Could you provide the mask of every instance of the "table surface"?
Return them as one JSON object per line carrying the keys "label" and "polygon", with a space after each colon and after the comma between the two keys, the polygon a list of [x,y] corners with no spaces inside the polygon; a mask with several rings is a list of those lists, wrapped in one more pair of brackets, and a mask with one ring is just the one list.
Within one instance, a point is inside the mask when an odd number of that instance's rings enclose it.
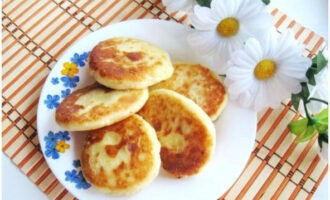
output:
{"label": "table surface", "polygon": [[[275,7],[297,21],[297,22],[319,34],[327,40],[328,33],[327,0],[311,1],[313,0],[289,0],[291,1],[283,0],[273,0],[271,6]],[[36,199],[40,200],[49,198],[24,174],[23,174],[9,158],[3,153],[2,164],[2,172],[3,182],[2,186],[3,196],[2,196],[4,200],[19,199],[26,199],[27,195],[31,199]],[[328,179],[326,175],[313,197],[313,199],[327,199],[328,195]]]}

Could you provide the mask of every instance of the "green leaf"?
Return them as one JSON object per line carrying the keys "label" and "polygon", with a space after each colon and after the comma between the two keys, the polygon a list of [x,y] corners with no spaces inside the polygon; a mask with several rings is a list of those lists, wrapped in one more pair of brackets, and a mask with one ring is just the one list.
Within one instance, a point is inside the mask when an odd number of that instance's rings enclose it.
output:
{"label": "green leaf", "polygon": [[316,123],[314,126],[316,130],[320,133],[323,133],[328,131],[328,125],[326,124]]}
{"label": "green leaf", "polygon": [[306,73],[306,77],[308,78],[308,84],[315,86],[316,84],[314,73],[314,72],[313,68],[309,68]]}
{"label": "green leaf", "polygon": [[210,7],[211,1],[213,0],[196,0],[199,5],[205,7]]}
{"label": "green leaf", "polygon": [[312,60],[313,65],[316,65],[315,71],[316,70],[314,74],[316,74],[320,72],[324,67],[326,67],[328,62],[321,51],[318,52],[318,53]]}
{"label": "green leaf", "polygon": [[293,133],[293,134],[298,136],[302,134],[307,128],[307,125],[308,121],[305,117],[304,119],[297,120],[292,122],[288,125],[288,127],[291,133]]}
{"label": "green leaf", "polygon": [[299,143],[307,141],[311,139],[311,137],[312,139],[314,135],[317,134],[317,130],[312,126],[308,126],[305,132],[303,133],[305,134],[300,135],[298,141],[297,139],[297,143]]}
{"label": "green leaf", "polygon": [[324,133],[320,133],[318,137],[318,142],[321,149],[322,149],[322,142],[328,143],[328,132]]}
{"label": "green leaf", "polygon": [[319,113],[315,115],[316,118],[321,119],[328,119],[328,108],[326,108]]}
{"label": "green leaf", "polygon": [[268,5],[270,2],[270,0],[262,0],[264,4]]}
{"label": "green leaf", "polygon": [[301,85],[302,89],[300,93],[300,97],[304,100],[307,101],[310,94],[308,87],[306,82],[305,82],[301,83]]}
{"label": "green leaf", "polygon": [[316,121],[315,125],[314,125],[318,132],[321,133],[328,132],[328,109],[329,108],[325,109],[318,114],[315,115]]}
{"label": "green leaf", "polygon": [[296,94],[292,94],[291,97],[291,101],[293,106],[296,111],[298,111],[299,106],[301,98],[299,94],[300,93]]}

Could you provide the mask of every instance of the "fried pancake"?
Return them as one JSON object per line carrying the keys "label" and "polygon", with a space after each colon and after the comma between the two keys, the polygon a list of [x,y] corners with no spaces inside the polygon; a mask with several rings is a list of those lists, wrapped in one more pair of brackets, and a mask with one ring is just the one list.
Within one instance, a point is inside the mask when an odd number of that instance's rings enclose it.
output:
{"label": "fried pancake", "polygon": [[93,85],[88,87],[75,91],[64,99],[57,109],[55,117],[58,124],[67,130],[74,131],[90,130],[100,128],[104,126],[110,125],[123,119],[124,119],[138,111],[144,104],[148,97],[148,89],[114,90],[98,85]]}
{"label": "fried pancake", "polygon": [[168,78],[173,74],[173,68],[169,56],[165,51],[149,43],[136,39],[121,37],[116,37],[101,42],[92,49],[89,58],[89,70],[91,75],[101,84],[114,89],[121,89],[144,88],[159,82]]}
{"label": "fried pancake", "polygon": [[221,82],[216,74],[215,74],[209,69],[199,64],[194,64],[178,63],[173,65],[174,67],[174,73],[170,78],[150,87],[150,91],[151,90],[162,88],[173,90],[191,99],[203,109],[209,116],[213,121],[218,117],[225,106],[227,102],[227,94],[226,90],[224,86]]}
{"label": "fried pancake", "polygon": [[155,128],[158,139],[161,144],[161,153],[162,167],[171,174],[179,178],[196,174],[202,169],[209,160],[213,151],[215,144],[215,128],[211,120],[201,108],[191,100],[180,94],[174,91],[163,89],[159,89],[150,92],[149,99],[143,107],[138,113]]}
{"label": "fried pancake", "polygon": [[82,153],[82,171],[87,181],[96,188],[104,192],[120,195],[131,194],[140,190],[146,186],[155,179],[159,172],[160,164],[160,146],[154,129],[144,120],[139,116],[134,114],[128,118],[112,125],[96,130],[90,131],[87,136]]}

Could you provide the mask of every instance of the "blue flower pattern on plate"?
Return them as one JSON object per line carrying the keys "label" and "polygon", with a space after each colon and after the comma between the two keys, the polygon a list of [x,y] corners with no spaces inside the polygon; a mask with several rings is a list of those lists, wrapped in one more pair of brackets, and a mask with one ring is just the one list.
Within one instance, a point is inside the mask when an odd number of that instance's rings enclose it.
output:
{"label": "blue flower pattern on plate", "polygon": [[69,148],[69,145],[65,142],[70,140],[69,132],[67,131],[60,131],[56,133],[52,132],[54,131],[49,131],[47,135],[44,137],[45,145],[45,149],[46,147],[45,153],[46,157],[49,157],[53,159],[57,159],[60,157],[60,153],[64,153],[67,148]]}
{"label": "blue flower pattern on plate", "polygon": [[76,168],[82,167],[81,166],[80,160],[74,160],[72,165]]}
{"label": "blue flower pattern on plate", "polygon": [[74,169],[65,171],[65,181],[72,182],[70,183],[75,183],[75,187],[78,189],[87,189],[91,187],[91,186],[86,180],[83,175],[81,170],[78,171],[79,168],[81,167],[80,160],[74,160],[72,165],[76,168]]}
{"label": "blue flower pattern on plate", "polygon": [[60,84],[59,83],[59,81],[57,77],[55,77],[51,79],[51,83],[54,85]]}
{"label": "blue flower pattern on plate", "polygon": [[[76,74],[80,71],[77,69],[77,73],[70,76],[61,74],[58,76],[51,78],[51,84],[60,89],[60,94],[58,93],[50,92],[43,101],[44,105],[49,109],[52,110],[58,107],[60,103],[60,101],[67,97],[77,86],[80,80],[79,74]],[[68,131],[59,131],[55,133],[53,131],[49,131],[47,135],[44,138],[45,152],[45,156],[52,159],[59,159],[62,153],[71,146],[67,142],[71,139]],[[80,160],[73,160],[72,165],[75,169],[65,171],[65,181],[69,182],[74,183],[77,189],[87,189],[91,187],[91,186],[85,179],[81,170],[81,165]],[[82,53],[74,53],[70,60],[72,62],[79,67],[83,67],[86,65],[88,56],[90,52],[84,52]],[[65,62],[63,62],[63,68]]]}
{"label": "blue flower pattern on plate", "polygon": [[65,76],[60,78],[60,79],[63,83],[64,88],[65,87],[74,88],[76,87],[78,82],[79,82],[79,77],[77,76],[72,77],[72,78],[67,75]]}
{"label": "blue flower pattern on plate", "polygon": [[47,108],[51,109],[56,108],[59,106],[59,102],[60,98],[59,95],[47,95],[47,99],[45,100],[44,101],[44,102],[47,107]]}
{"label": "blue flower pattern on plate", "polygon": [[[47,94],[45,101],[44,99],[44,104],[47,108],[51,110],[58,107],[60,103],[60,97],[63,99],[67,97],[72,91],[72,89],[76,88],[80,80],[80,78],[77,74],[75,75],[70,77],[69,75],[61,75],[58,77],[52,77],[51,80],[51,84],[55,86],[59,86],[64,87],[59,91],[62,93],[58,94]],[[90,52],[84,52],[80,54],[78,53],[74,53],[72,57],[70,59],[73,63],[80,67],[84,67],[86,65],[88,56]],[[62,85],[58,83],[60,83],[61,81]]]}
{"label": "blue flower pattern on plate", "polygon": [[76,65],[80,67],[84,67],[85,65],[85,61],[86,63],[89,54],[88,52],[84,52],[84,53],[79,55],[78,53],[75,53],[71,59],[72,62],[76,63]]}
{"label": "blue flower pattern on plate", "polygon": [[61,91],[61,96],[62,98],[66,98],[71,92],[71,90],[70,89],[66,89]]}

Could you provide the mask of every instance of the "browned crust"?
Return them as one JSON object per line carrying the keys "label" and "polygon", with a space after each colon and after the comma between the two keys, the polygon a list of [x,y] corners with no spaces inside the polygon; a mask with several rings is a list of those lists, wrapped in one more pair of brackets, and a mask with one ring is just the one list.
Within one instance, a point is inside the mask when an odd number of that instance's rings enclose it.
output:
{"label": "browned crust", "polygon": [[[165,80],[154,86],[151,88],[161,88],[173,90],[193,100],[197,104],[214,120],[219,113],[219,109],[221,109],[221,105],[226,101],[227,95],[225,87],[219,80],[217,76],[213,72],[207,68],[199,64],[179,64],[181,63],[173,65],[175,69],[172,76],[169,79]],[[201,88],[204,88],[198,96],[191,96],[190,93],[196,85]],[[182,77],[187,77],[185,81],[175,81]],[[194,80],[194,77],[199,77],[203,79]],[[189,68],[188,70],[185,68]]]}
{"label": "browned crust", "polygon": [[[133,43],[141,42],[134,39],[128,38],[113,38],[101,42],[93,48],[90,54],[89,59],[89,66],[91,70],[97,72],[102,77],[106,79],[116,80],[118,81],[123,80],[138,81],[143,80],[146,74],[153,74],[155,69],[153,67],[162,65],[162,62],[146,54],[142,51],[136,52],[125,52],[118,50],[117,46],[122,43]],[[147,58],[148,60],[152,60],[152,64],[146,62],[143,58]],[[113,61],[109,61],[110,58]]]}
{"label": "browned crust", "polygon": [[[149,137],[141,128],[143,126],[141,119],[134,115],[113,125],[89,132],[85,141],[84,148],[82,154],[82,159],[83,173],[89,182],[98,187],[116,191],[126,190],[135,186],[144,180],[154,165],[154,157],[152,154],[153,144]],[[121,136],[121,141],[116,145],[104,145],[104,151],[106,151],[108,156],[114,158],[121,148],[126,148],[131,154],[129,164],[122,162],[117,168],[113,169],[114,177],[110,177],[106,174],[104,169],[102,167],[98,172],[94,169],[90,162],[89,148],[94,144],[102,140],[104,136],[108,132],[115,132]],[[127,181],[127,170],[131,173],[134,178],[134,180]],[[108,184],[109,179],[116,179],[115,185]],[[145,160],[140,160],[138,155],[143,153],[145,156]],[[129,134],[133,132],[135,134]]]}
{"label": "browned crust", "polygon": [[102,89],[105,93],[110,92],[115,90],[104,87],[98,84],[93,84],[95,85],[88,86],[84,88],[77,90],[72,93],[64,99],[56,110],[55,117],[56,121],[60,124],[63,125],[78,124],[82,124],[90,122],[94,122],[102,119],[106,117],[112,113],[115,113],[119,111],[124,109],[133,104],[137,101],[137,97],[132,93],[127,93],[127,95],[124,95],[118,99],[120,103],[109,106],[105,106],[104,104],[100,104],[95,106],[90,110],[86,113],[78,114],[80,109],[84,109],[84,107],[80,105],[76,104],[76,103],[80,97],[96,89]]}
{"label": "browned crust", "polygon": [[[176,133],[182,135],[187,143],[185,149],[181,152],[176,152],[172,149],[166,148],[162,143],[160,138],[161,146],[161,155],[162,167],[171,174],[179,178],[192,175],[197,174],[204,165],[209,160],[213,144],[213,138],[208,133],[207,127],[200,121],[196,119],[195,113],[190,112],[186,105],[174,98],[167,98],[167,96],[153,94],[142,109],[138,113],[155,128],[158,138],[165,136],[171,133]],[[187,124],[190,128],[189,134],[183,134],[182,128],[181,124]],[[168,125],[179,119],[176,123],[180,125],[174,129]]]}

